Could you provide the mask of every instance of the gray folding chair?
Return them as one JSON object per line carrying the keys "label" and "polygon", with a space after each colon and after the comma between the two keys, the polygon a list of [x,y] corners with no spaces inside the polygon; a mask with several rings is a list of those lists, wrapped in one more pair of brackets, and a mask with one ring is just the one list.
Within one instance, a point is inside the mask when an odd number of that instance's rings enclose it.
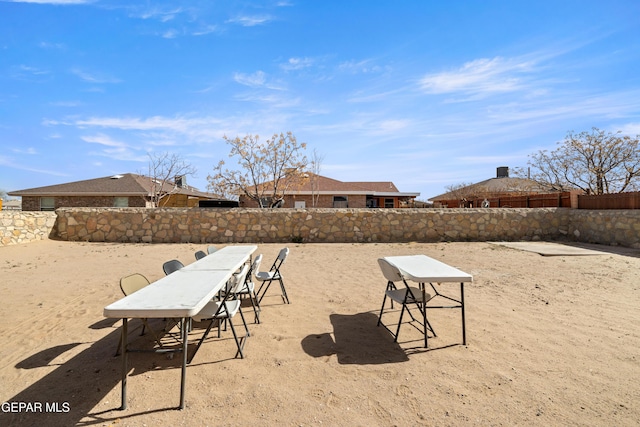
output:
{"label": "gray folding chair", "polygon": [[[236,356],[244,357],[243,349],[246,338],[250,336],[250,333],[241,309],[241,301],[236,296],[239,290],[245,282],[246,277],[250,267],[246,264],[237,275],[232,276],[230,287],[227,292],[224,299],[210,301],[200,312],[193,316],[192,320],[197,322],[210,321],[203,336],[198,343],[189,361],[190,362],[208,335],[215,322],[217,322],[218,328],[218,337],[220,337],[221,323],[223,321],[228,322],[233,334],[237,349]],[[246,332],[244,337],[239,337],[234,326],[232,318],[239,312]]]}
{"label": "gray folding chair", "polygon": [[207,256],[207,255],[208,254],[201,250],[197,250],[199,251],[195,252],[195,256],[196,260],[199,260]]}
{"label": "gray folding chair", "polygon": [[213,245],[209,245],[207,249],[207,253],[210,254],[216,251],[217,251],[217,247]]}
{"label": "gray folding chair", "polygon": [[[407,322],[427,336],[428,331],[436,335],[427,318],[426,313],[426,304],[432,297],[422,289],[415,287],[409,285],[399,269],[381,257],[378,262],[384,276],[388,280],[377,325],[381,325],[391,333],[394,338],[394,342],[397,342],[405,311],[409,314],[411,321]],[[391,308],[393,308],[393,301],[402,305],[396,331],[394,332],[381,321],[384,313],[387,297],[391,302]],[[410,305],[419,310],[420,314],[419,318],[413,315],[410,309]],[[402,282],[403,286],[400,288],[396,287],[396,282]],[[422,327],[418,328],[416,324]]]}
{"label": "gray folding chair", "polygon": [[236,295],[240,297],[247,296],[251,303],[254,312],[255,318],[254,323],[260,323],[260,311],[261,311],[256,292],[255,291],[255,284],[252,279],[259,270],[260,265],[262,260],[262,254],[258,254],[252,262],[243,285],[236,289]]}
{"label": "gray folding chair", "polygon": [[173,259],[175,260],[166,261],[163,265],[163,270],[166,276],[184,267],[184,264],[178,260]]}
{"label": "gray folding chair", "polygon": [[258,272],[254,275],[257,280],[262,282],[256,294],[258,295],[258,303],[261,303],[262,299],[265,295],[273,281],[278,281],[280,285],[283,301],[288,304],[290,303],[286,291],[280,269],[288,256],[289,252],[289,248],[283,248],[279,253],[269,271]]}
{"label": "gray folding chair", "polygon": [[[124,295],[127,296],[145,287],[150,284],[149,280],[143,274],[135,273],[121,278],[120,281],[120,287]],[[148,319],[142,317],[142,328],[141,335],[144,335],[145,328],[149,330],[153,336],[158,345],[162,348],[162,344],[159,338],[152,328],[148,325]],[[122,344],[122,340],[120,340],[117,349],[116,354],[117,356],[120,352]]]}

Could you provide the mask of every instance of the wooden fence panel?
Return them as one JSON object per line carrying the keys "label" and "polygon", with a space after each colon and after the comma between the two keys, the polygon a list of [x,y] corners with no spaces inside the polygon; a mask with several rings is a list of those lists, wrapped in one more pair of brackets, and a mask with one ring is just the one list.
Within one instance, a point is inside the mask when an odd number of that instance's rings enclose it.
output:
{"label": "wooden fence panel", "polygon": [[640,192],[626,192],[622,193],[597,195],[582,195],[578,196],[578,209],[640,209]]}

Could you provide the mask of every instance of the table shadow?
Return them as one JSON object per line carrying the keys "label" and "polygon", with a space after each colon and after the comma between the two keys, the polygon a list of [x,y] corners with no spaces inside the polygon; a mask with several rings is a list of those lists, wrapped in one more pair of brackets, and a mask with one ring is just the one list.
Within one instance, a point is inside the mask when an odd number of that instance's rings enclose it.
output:
{"label": "table shadow", "polygon": [[[22,402],[31,404],[31,410],[12,411],[5,405],[0,413],[0,426],[60,426],[104,424],[153,412],[176,409],[179,402],[179,392],[180,376],[176,374],[175,385],[167,385],[166,389],[175,393],[175,407],[165,407],[153,408],[144,412],[135,412],[135,407],[120,412],[120,382],[122,370],[122,358],[114,356],[121,336],[121,329],[118,328],[101,339],[90,344],[87,348],[63,362],[51,364],[50,362],[81,345],[88,343],[72,343],[57,345],[29,356],[16,364],[14,369],[23,369],[54,368],[51,372],[13,396],[6,399],[6,402]],[[155,353],[131,353],[128,358],[128,373],[130,377],[161,369],[181,369],[181,357],[167,358],[166,355]],[[150,333],[140,337],[138,331],[132,333],[129,338],[131,345],[143,349],[151,350],[154,345],[154,340]],[[107,405],[97,405],[117,387],[119,397]],[[153,406],[153,402],[145,402],[145,408],[149,408],[149,404]]]}
{"label": "table shadow", "polygon": [[336,355],[339,364],[381,364],[405,362],[409,360],[407,355],[401,347],[393,341],[391,336],[382,328],[377,327],[378,316],[370,312],[351,314],[352,315],[334,314],[330,315],[330,320],[333,326],[333,336],[329,333],[313,334],[304,338],[301,343],[303,350],[308,354],[314,357],[322,357]]}

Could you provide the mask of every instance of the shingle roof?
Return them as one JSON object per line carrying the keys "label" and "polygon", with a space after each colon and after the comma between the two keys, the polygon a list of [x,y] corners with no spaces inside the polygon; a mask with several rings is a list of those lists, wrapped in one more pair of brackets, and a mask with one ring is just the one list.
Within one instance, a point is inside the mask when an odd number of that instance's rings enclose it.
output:
{"label": "shingle roof", "polygon": [[[128,173],[124,174],[47,186],[9,192],[8,194],[14,196],[148,196],[152,187],[152,179],[146,176]],[[164,191],[168,193],[172,191],[182,194],[198,197],[222,199],[222,197],[207,193],[201,192],[193,187],[187,187],[179,188],[174,191],[174,183],[165,183]]]}
{"label": "shingle roof", "polygon": [[[310,194],[313,192],[320,194],[324,193],[339,194],[351,194],[388,195],[392,193],[402,196],[418,197],[420,193],[401,193],[392,182],[345,182],[312,173],[306,173],[303,181],[287,182],[280,183],[287,187],[287,193],[292,194]],[[267,186],[271,183],[266,183]]]}
{"label": "shingle roof", "polygon": [[457,199],[462,192],[471,194],[475,193],[478,195],[487,195],[493,193],[546,193],[551,190],[542,186],[533,180],[522,178],[501,177],[499,178],[491,178],[465,187],[454,191],[445,193],[428,199],[430,201],[440,201]]}

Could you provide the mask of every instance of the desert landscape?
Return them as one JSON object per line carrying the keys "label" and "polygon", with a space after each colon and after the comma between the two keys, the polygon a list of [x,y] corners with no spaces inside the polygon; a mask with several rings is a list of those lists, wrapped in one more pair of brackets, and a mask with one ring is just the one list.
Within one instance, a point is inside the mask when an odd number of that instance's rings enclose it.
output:
{"label": "desert landscape", "polygon": [[[251,308],[244,309],[251,333],[245,345],[246,358],[234,358],[236,348],[230,331],[210,335],[187,370],[185,410],[179,410],[180,358],[154,353],[133,353],[129,355],[128,409],[119,411],[121,358],[115,356],[122,322],[103,317],[103,308],[122,297],[118,279],[137,271],[153,281],[163,276],[162,263],[175,258],[187,264],[195,261],[194,252],[207,247],[195,244],[135,244],[77,243],[48,240],[0,248],[0,292],[2,296],[0,340],[1,426],[244,426],[419,426],[511,426],[516,425],[635,426],[640,418],[640,250],[619,247],[583,245],[599,254],[549,256],[490,243],[288,244],[291,252],[282,270],[291,304],[284,304],[274,286],[262,301],[261,324],[254,324]],[[459,310],[430,310],[428,318],[438,334],[424,350],[420,336],[408,326],[403,327],[397,344],[385,329],[376,325],[386,283],[376,261],[382,256],[424,254],[474,275],[474,282],[465,286],[467,345],[462,345]],[[264,254],[263,269],[268,268],[283,244],[259,244],[257,253]],[[131,333],[131,342],[138,347],[153,347],[152,335],[139,336],[139,329]],[[441,284],[442,293],[457,294],[458,284]],[[194,324],[191,342],[203,331]],[[162,318],[151,322],[161,328]]]}

